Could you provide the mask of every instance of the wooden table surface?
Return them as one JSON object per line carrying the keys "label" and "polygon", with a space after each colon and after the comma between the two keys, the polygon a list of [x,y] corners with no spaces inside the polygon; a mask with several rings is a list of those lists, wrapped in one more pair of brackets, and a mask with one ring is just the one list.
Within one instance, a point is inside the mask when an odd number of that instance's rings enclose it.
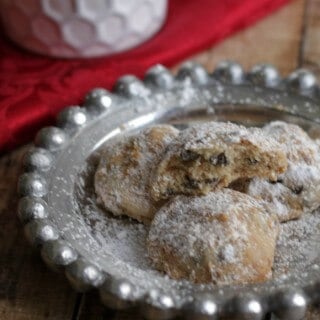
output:
{"label": "wooden table surface", "polygon": [[[63,275],[50,272],[40,258],[39,253],[27,244],[23,234],[21,226],[16,216],[16,183],[20,168],[20,160],[27,145],[0,157],[0,305],[0,320],[13,320],[28,319],[32,320],[53,319],[61,320],[134,319],[140,319],[139,316],[124,312],[116,312],[104,309],[99,302],[99,298],[96,293],[92,292],[81,294],[74,292]],[[308,67],[320,76],[320,0],[296,0],[255,25],[233,36],[216,46],[194,57],[198,61],[205,65],[211,71],[218,61],[227,59],[238,60],[247,70],[256,63],[264,62],[273,63],[284,76],[297,67]],[[319,313],[309,313],[308,320],[320,319]]]}

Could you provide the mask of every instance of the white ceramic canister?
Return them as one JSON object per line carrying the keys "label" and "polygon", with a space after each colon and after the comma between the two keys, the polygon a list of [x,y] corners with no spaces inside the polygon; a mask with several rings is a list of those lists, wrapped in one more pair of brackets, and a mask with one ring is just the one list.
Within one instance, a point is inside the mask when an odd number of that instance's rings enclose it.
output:
{"label": "white ceramic canister", "polygon": [[29,50],[42,54],[59,57],[92,57],[113,54],[134,47],[148,39],[158,31],[164,23],[167,11],[167,0],[0,0],[0,9],[3,25],[7,34],[12,41]]}

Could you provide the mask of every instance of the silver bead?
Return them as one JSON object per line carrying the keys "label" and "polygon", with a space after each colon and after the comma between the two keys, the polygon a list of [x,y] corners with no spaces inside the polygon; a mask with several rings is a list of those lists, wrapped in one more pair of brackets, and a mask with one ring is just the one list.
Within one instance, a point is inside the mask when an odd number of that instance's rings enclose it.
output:
{"label": "silver bead", "polygon": [[41,129],[36,136],[35,140],[35,144],[40,147],[47,149],[54,152],[58,150],[65,144],[67,140],[67,136],[65,132],[58,128],[54,127],[46,127],[42,129]]}
{"label": "silver bead", "polygon": [[159,64],[156,65],[152,67],[146,72],[144,80],[147,85],[149,85],[164,89],[170,89],[173,85],[174,81],[174,77],[173,76],[169,70],[163,66]]}
{"label": "silver bead", "polygon": [[184,306],[184,312],[186,319],[191,320],[213,320],[218,319],[218,306],[215,300],[208,294],[199,294],[193,301],[189,303]]}
{"label": "silver bead", "polygon": [[220,63],[219,63],[216,68],[213,74],[213,76],[217,78],[219,80],[229,83],[238,84],[242,82],[244,78],[244,73],[243,69],[240,64],[237,63],[232,61],[224,61]]}
{"label": "silver bead", "polygon": [[103,283],[105,278],[101,271],[95,266],[87,262],[82,259],[79,259],[74,262],[66,267],[66,273],[67,277],[74,288],[79,291],[84,291],[92,287],[98,287]]}
{"label": "silver bead", "polygon": [[108,110],[111,106],[113,102],[113,95],[108,91],[102,88],[96,88],[89,92],[86,96],[84,102],[85,107],[86,107],[90,110],[97,112],[102,112]]}
{"label": "silver bead", "polygon": [[141,311],[146,319],[155,320],[161,320],[172,319],[177,316],[177,310],[174,308],[175,304],[173,298],[166,294],[164,294],[156,290],[152,290],[148,295],[146,299],[147,304],[143,304]]}
{"label": "silver bead", "polygon": [[278,319],[285,320],[299,320],[303,319],[307,309],[307,302],[306,297],[304,293],[297,289],[297,290],[292,289],[286,292],[280,292],[274,296],[272,306],[273,311],[275,315]]}
{"label": "silver bead", "polygon": [[25,173],[19,177],[18,184],[18,191],[21,196],[26,196],[41,197],[47,194],[47,184],[44,178],[37,173]]}
{"label": "silver bead", "polygon": [[299,69],[290,74],[287,80],[289,87],[293,90],[302,93],[310,92],[313,88],[314,89],[317,83],[317,80],[313,73],[307,70],[303,69]]}
{"label": "silver bead", "polygon": [[132,75],[128,75],[122,77],[118,79],[114,87],[115,92],[120,95],[128,98],[133,97],[140,97],[147,96],[150,92],[150,90],[144,86],[144,85],[139,79]]}
{"label": "silver bead", "polygon": [[236,320],[240,319],[247,320],[261,320],[265,316],[264,312],[263,307],[261,303],[258,299],[253,296],[249,295],[245,295],[243,296],[238,296],[231,299],[227,304],[225,308],[225,315],[227,319],[232,320]]}
{"label": "silver bead", "polygon": [[103,302],[106,306],[117,309],[125,309],[131,306],[137,298],[134,287],[130,282],[124,279],[111,279],[106,281],[100,289],[100,295]]}
{"label": "silver bead", "polygon": [[320,301],[320,280],[317,281],[316,281],[311,285],[307,286],[305,289],[306,297],[307,295],[309,302],[310,300],[310,304],[317,305],[319,305]]}
{"label": "silver bead", "polygon": [[32,171],[36,170],[45,172],[49,170],[51,167],[54,161],[54,157],[53,156],[48,150],[40,148],[33,148],[29,150],[28,150],[26,154],[24,155],[23,160],[23,165],[24,169],[28,171]]}
{"label": "silver bead", "polygon": [[67,108],[66,108],[62,111],[59,114],[57,118],[57,124],[61,127],[66,127],[75,128],[84,126],[86,124],[88,116],[84,108],[81,108],[77,106],[72,106]]}
{"label": "silver bead", "polygon": [[52,241],[48,242],[43,245],[41,253],[44,260],[53,270],[58,271],[59,271],[60,267],[68,265],[77,259],[77,254],[68,244],[61,240],[54,240],[56,241]]}
{"label": "silver bead", "polygon": [[57,231],[54,227],[50,225],[50,223],[47,219],[43,219],[41,220],[35,220],[30,222],[26,225],[24,230],[27,238],[31,244],[36,245],[41,245],[46,242],[58,239],[59,235]]}
{"label": "silver bead", "polygon": [[19,200],[18,207],[18,215],[21,221],[24,223],[37,219],[44,219],[48,217],[48,210],[46,202],[40,198],[24,197]]}
{"label": "silver bead", "polygon": [[205,69],[199,64],[195,62],[188,62],[183,64],[179,70],[177,75],[177,79],[182,81],[189,80],[193,83],[195,84],[202,85],[208,83],[209,76],[208,75]]}
{"label": "silver bead", "polygon": [[274,87],[279,84],[280,80],[280,78],[278,70],[273,66],[269,64],[258,64],[260,65],[255,65],[249,73],[248,76],[250,81],[255,84],[264,86],[269,87]]}

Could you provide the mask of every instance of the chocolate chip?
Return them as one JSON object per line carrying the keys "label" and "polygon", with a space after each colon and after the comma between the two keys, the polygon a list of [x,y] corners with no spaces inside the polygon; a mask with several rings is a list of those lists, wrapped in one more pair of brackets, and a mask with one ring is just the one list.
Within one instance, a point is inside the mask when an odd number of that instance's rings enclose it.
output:
{"label": "chocolate chip", "polygon": [[186,181],[185,184],[184,184],[186,188],[191,189],[198,189],[199,187],[199,183],[198,181],[193,179],[188,176],[185,177]]}
{"label": "chocolate chip", "polygon": [[180,154],[181,159],[184,161],[193,161],[199,158],[199,154],[196,153],[190,150],[183,150]]}
{"label": "chocolate chip", "polygon": [[257,159],[251,158],[247,158],[247,160],[250,165],[254,165],[258,163],[259,161]]}
{"label": "chocolate chip", "polygon": [[217,184],[218,179],[216,178],[212,178],[210,179],[205,179],[204,182],[206,184]]}
{"label": "chocolate chip", "polygon": [[213,165],[221,165],[221,166],[229,164],[228,163],[228,161],[224,153],[220,153],[220,154],[212,156],[209,158],[209,162]]}
{"label": "chocolate chip", "polygon": [[276,179],[278,180],[269,180],[269,183],[273,184],[282,183],[283,183],[283,179],[281,178]]}
{"label": "chocolate chip", "polygon": [[303,190],[303,186],[297,186],[292,189],[292,190],[295,194],[299,195]]}
{"label": "chocolate chip", "polygon": [[168,188],[165,193],[164,196],[167,197],[174,195],[174,193],[173,189],[169,188]]}

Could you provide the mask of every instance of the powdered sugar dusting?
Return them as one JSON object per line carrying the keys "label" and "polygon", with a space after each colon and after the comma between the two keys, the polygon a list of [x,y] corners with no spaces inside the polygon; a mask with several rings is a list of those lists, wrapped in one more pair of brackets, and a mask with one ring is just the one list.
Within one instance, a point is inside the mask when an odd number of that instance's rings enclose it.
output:
{"label": "powdered sugar dusting", "polygon": [[276,213],[280,221],[285,221],[293,219],[300,217],[303,212],[303,206],[301,197],[293,192],[286,186],[281,183],[276,182],[272,183],[266,180],[258,178],[254,178],[249,182],[246,190],[244,191],[248,194],[254,197],[264,201],[271,211]]}
{"label": "powdered sugar dusting", "polygon": [[271,183],[263,179],[254,178],[250,182],[246,181],[242,185],[238,183],[235,187],[237,191],[240,185],[241,191],[260,199],[264,200],[267,206],[277,213],[279,220],[283,222],[288,220],[298,218],[305,212],[309,213],[320,206],[320,152],[319,145],[316,141],[309,137],[305,131],[297,125],[286,123],[282,121],[274,121],[265,125],[262,130],[266,135],[276,140],[284,151],[288,160],[288,167],[286,171],[279,175],[276,183]]}
{"label": "powdered sugar dusting", "polygon": [[315,141],[311,139],[308,135],[303,129],[296,125],[287,123],[282,121],[273,121],[263,127],[263,132],[269,137],[274,138],[277,142],[281,144],[285,151],[289,162],[294,163],[299,163],[303,162],[307,164],[314,164],[316,157],[318,153],[319,149]]}
{"label": "powdered sugar dusting", "polygon": [[315,162],[312,166],[302,162],[295,164],[296,163],[291,163],[286,173],[282,176],[283,184],[287,186],[292,190],[296,190],[301,188],[301,194],[300,196],[303,202],[304,206],[304,211],[310,211],[314,210],[319,207],[320,203],[320,162],[318,158],[319,157],[315,157]]}
{"label": "powdered sugar dusting", "polygon": [[290,274],[290,272],[305,272],[307,267],[319,262],[320,225],[320,211],[305,214],[298,220],[289,221],[289,222],[281,224],[274,264],[274,277],[276,278],[286,274]]}
{"label": "powdered sugar dusting", "polygon": [[95,189],[99,198],[99,202],[108,210],[112,211],[116,215],[128,215],[140,221],[150,222],[159,205],[152,200],[149,194],[149,176],[162,153],[173,137],[178,134],[178,130],[168,125],[159,125],[148,128],[136,135],[124,136],[120,141],[116,141],[110,144],[105,148],[95,175]]}
{"label": "powdered sugar dusting", "polygon": [[[79,174],[78,183],[76,187],[76,200],[73,205],[81,212],[86,224],[90,227],[90,232],[99,244],[101,251],[113,256],[117,260],[119,260],[129,264],[133,267],[137,267],[145,269],[151,268],[145,250],[146,244],[147,228],[141,223],[126,217],[117,217],[103,210],[96,201],[96,196],[94,191],[92,175],[95,171],[97,161],[100,157],[99,154],[94,154],[88,162],[86,169]],[[81,207],[77,204],[82,203]]]}
{"label": "powdered sugar dusting", "polygon": [[203,146],[207,148],[220,142],[220,143],[228,145],[240,143],[241,140],[246,140],[255,145],[267,151],[273,151],[277,148],[280,149],[280,145],[271,137],[266,137],[262,130],[258,128],[248,128],[241,125],[237,125],[230,122],[210,122],[202,124],[195,125],[188,129],[181,132],[178,141],[183,143],[186,150],[191,150],[199,148]]}
{"label": "powdered sugar dusting", "polygon": [[[147,253],[146,240],[148,232],[148,227],[129,218],[117,218],[99,208],[95,202],[95,197],[90,179],[90,175],[94,170],[94,166],[88,165],[86,169],[81,173],[82,179],[77,180],[84,182],[77,185],[76,200],[77,203],[82,203],[81,208],[78,209],[86,223],[90,227],[90,232],[100,247],[96,254],[102,255],[105,254],[111,255],[119,264],[125,264],[128,271],[134,274],[137,269],[146,274],[146,281],[145,285],[152,287],[154,279],[168,279],[168,277],[155,270],[152,266]],[[301,219],[281,224],[277,245],[274,265],[273,268],[274,271],[273,278],[280,279],[284,275],[290,275],[307,268],[319,259],[318,254],[318,245],[320,242],[320,212],[304,215]],[[232,263],[238,259],[233,245],[226,244],[222,250],[221,253],[225,260]],[[243,238],[245,231],[238,227],[238,235],[239,239]],[[200,228],[195,222],[194,227],[195,234],[201,232]],[[188,241],[195,242],[191,234]],[[221,207],[226,205],[221,203]],[[162,283],[157,280],[158,284]]]}
{"label": "powdered sugar dusting", "polygon": [[256,176],[275,180],[279,174],[285,171],[287,167],[287,160],[285,154],[276,140],[271,137],[266,137],[262,130],[258,128],[249,128],[229,122],[209,122],[202,124],[196,124],[182,131],[169,145],[162,159],[156,167],[151,184],[151,194],[155,200],[166,199],[175,194],[183,194],[187,195],[206,194],[211,191],[227,186],[232,182],[240,178],[251,178]]}
{"label": "powdered sugar dusting", "polygon": [[[224,189],[199,197],[177,196],[159,210],[151,225],[148,238],[148,248],[150,256],[158,269],[164,270],[174,278],[185,278],[197,282],[209,282],[225,284],[245,283],[265,279],[269,276],[272,262],[277,231],[277,221],[275,217],[269,215],[258,201],[251,197],[229,189]],[[255,246],[259,247],[259,252],[256,251]],[[257,232],[260,237],[254,237]],[[263,260],[259,259],[263,256]]]}
{"label": "powdered sugar dusting", "polygon": [[[179,283],[186,285],[187,281],[174,281],[153,268],[148,257],[146,247],[146,240],[148,228],[142,224],[128,218],[118,218],[100,209],[95,200],[92,177],[96,167],[98,156],[92,155],[79,175],[77,179],[74,201],[75,212],[79,215],[79,219],[83,219],[96,244],[88,244],[94,254],[109,262],[110,256],[118,268],[113,270],[115,277],[128,276],[135,285],[142,286],[144,291],[156,287],[171,290],[172,294],[178,294]],[[281,224],[279,237],[277,245],[273,278],[281,282],[284,276],[289,276],[298,272],[309,269],[314,263],[319,263],[318,250],[315,243],[320,243],[320,233],[318,227],[320,223],[320,214],[317,212],[305,215],[302,219]],[[237,259],[233,246],[226,245],[220,254],[229,262]],[[215,286],[203,286],[204,290]],[[140,282],[143,277],[143,283]]]}

